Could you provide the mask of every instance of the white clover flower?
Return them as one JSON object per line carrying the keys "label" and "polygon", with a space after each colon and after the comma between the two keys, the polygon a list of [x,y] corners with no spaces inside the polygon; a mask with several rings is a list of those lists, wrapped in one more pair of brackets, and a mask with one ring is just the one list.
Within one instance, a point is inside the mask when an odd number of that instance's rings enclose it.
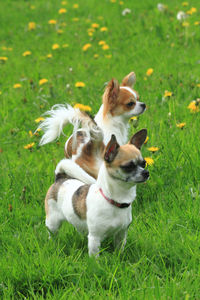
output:
{"label": "white clover flower", "polygon": [[182,21],[186,19],[188,17],[186,13],[182,11],[179,11],[177,14],[177,20]]}
{"label": "white clover flower", "polygon": [[125,8],[122,12],[123,17],[124,16],[131,13],[131,10],[129,8]]}
{"label": "white clover flower", "polygon": [[160,12],[164,12],[166,10],[166,6],[164,4],[160,3],[157,4],[157,8]]}

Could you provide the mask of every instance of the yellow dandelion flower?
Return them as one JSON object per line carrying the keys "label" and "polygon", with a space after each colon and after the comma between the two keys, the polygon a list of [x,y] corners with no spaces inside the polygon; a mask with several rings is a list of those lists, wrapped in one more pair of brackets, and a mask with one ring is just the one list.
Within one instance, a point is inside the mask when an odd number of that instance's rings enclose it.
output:
{"label": "yellow dandelion flower", "polygon": [[148,80],[147,79],[146,75],[144,78],[144,81]]}
{"label": "yellow dandelion flower", "polygon": [[92,110],[90,106],[81,104],[79,103],[78,103],[74,105],[74,108],[77,108],[84,111],[91,111]]}
{"label": "yellow dandelion flower", "polygon": [[47,54],[46,58],[47,57],[48,58],[52,58],[53,55],[51,54]]}
{"label": "yellow dandelion flower", "polygon": [[199,83],[195,86],[200,87],[200,83]]}
{"label": "yellow dandelion flower", "polygon": [[187,108],[191,110],[189,111],[193,113],[199,112],[199,109],[200,99],[196,99],[198,100],[194,100],[191,102],[190,103]]}
{"label": "yellow dandelion flower", "polygon": [[108,28],[106,27],[101,27],[100,30],[102,32],[108,31]]}
{"label": "yellow dandelion flower", "polygon": [[120,1],[119,4],[122,5],[125,3],[122,1]]}
{"label": "yellow dandelion flower", "polygon": [[17,83],[13,85],[13,88],[18,89],[16,88],[21,88],[23,86],[19,83]]}
{"label": "yellow dandelion flower", "polygon": [[189,22],[183,22],[182,25],[184,27],[188,27],[190,25]]}
{"label": "yellow dandelion flower", "polygon": [[101,46],[106,44],[106,42],[102,40],[98,42],[99,43],[97,44]]}
{"label": "yellow dandelion flower", "polygon": [[184,127],[185,127],[186,123],[184,122],[182,123],[177,123],[176,126],[177,127],[181,129]]}
{"label": "yellow dandelion flower", "polygon": [[31,4],[30,9],[34,10],[36,8],[34,7],[36,6],[32,5]]}
{"label": "yellow dandelion flower", "polygon": [[67,5],[67,1],[62,1],[61,4],[63,5]]}
{"label": "yellow dandelion flower", "polygon": [[110,0],[111,3],[116,3],[116,0]]}
{"label": "yellow dandelion flower", "polygon": [[25,51],[22,55],[25,57],[31,55],[31,51]]}
{"label": "yellow dandelion flower", "polygon": [[158,151],[160,149],[157,147],[148,147],[150,148],[146,148],[151,152],[153,152],[153,153]]}
{"label": "yellow dandelion flower", "polygon": [[62,48],[68,48],[69,46],[69,44],[64,44],[63,43]]}
{"label": "yellow dandelion flower", "polygon": [[6,57],[0,57],[0,61],[3,61],[4,62],[8,60],[8,58]]}
{"label": "yellow dandelion flower", "polygon": [[164,97],[171,97],[172,96],[172,92],[165,90]]}
{"label": "yellow dandelion flower", "polygon": [[107,54],[109,55],[105,55],[105,56],[107,59],[111,59],[112,58],[112,54]]}
{"label": "yellow dandelion flower", "polygon": [[194,25],[197,25],[195,26],[200,25],[200,21],[196,21],[195,23],[194,21]]}
{"label": "yellow dandelion flower", "polygon": [[59,44],[53,44],[52,47],[53,50],[59,49],[60,48]]}
{"label": "yellow dandelion flower", "polygon": [[75,88],[76,87],[80,88],[85,87],[85,83],[83,82],[76,82],[75,84]]}
{"label": "yellow dandelion flower", "polygon": [[8,51],[12,51],[14,49],[10,47],[7,48]]}
{"label": "yellow dandelion flower", "polygon": [[36,23],[34,22],[29,22],[28,25],[28,30],[35,30],[36,26]]}
{"label": "yellow dandelion flower", "polygon": [[29,144],[28,144],[24,146],[24,149],[29,149],[34,148],[32,147],[36,144],[34,142]]}
{"label": "yellow dandelion flower", "polygon": [[93,27],[91,28],[99,28],[99,24],[95,23],[94,22],[91,26]]}
{"label": "yellow dandelion flower", "polygon": [[149,157],[145,157],[144,160],[146,161],[146,165],[149,166],[153,165],[154,164],[154,160],[153,159]]}
{"label": "yellow dandelion flower", "polygon": [[7,47],[3,46],[2,45],[1,49],[6,51],[7,49]]}
{"label": "yellow dandelion flower", "polygon": [[149,137],[148,136],[147,136],[144,142],[145,145],[148,141],[149,139]]}
{"label": "yellow dandelion flower", "polygon": [[48,23],[48,24],[53,25],[57,24],[57,20],[51,19],[53,20],[49,20]]}
{"label": "yellow dandelion flower", "polygon": [[46,118],[42,117],[40,117],[34,120],[36,121],[34,122],[38,123],[44,120]]}
{"label": "yellow dandelion flower", "polygon": [[197,12],[197,9],[193,7],[191,9],[187,11],[187,14],[191,15],[196,12]]}
{"label": "yellow dandelion flower", "polygon": [[94,28],[90,28],[86,31],[88,31],[88,35],[91,36],[93,36],[93,34],[95,31],[95,29]]}
{"label": "yellow dandelion flower", "polygon": [[149,68],[146,72],[147,77],[148,76],[152,75],[153,71],[154,71],[153,68]]}
{"label": "yellow dandelion flower", "polygon": [[182,6],[188,6],[190,4],[188,2],[184,2],[183,1]]}
{"label": "yellow dandelion flower", "polygon": [[76,18],[72,18],[73,23],[74,22],[78,22],[79,20],[79,18],[75,17]]}
{"label": "yellow dandelion flower", "polygon": [[106,44],[105,43],[102,47],[103,50],[108,50],[110,47]]}
{"label": "yellow dandelion flower", "polygon": [[48,79],[42,78],[44,79],[40,79],[39,81],[39,85],[42,85],[48,82]]}
{"label": "yellow dandelion flower", "polygon": [[130,120],[131,122],[135,122],[138,121],[138,118],[135,116],[131,117]]}
{"label": "yellow dandelion flower", "polygon": [[64,8],[60,8],[62,9],[59,9],[58,13],[61,14],[63,14],[67,12],[68,11]]}
{"label": "yellow dandelion flower", "polygon": [[194,7],[192,7],[191,10],[193,13],[197,12],[197,9]]}
{"label": "yellow dandelion flower", "polygon": [[94,28],[90,28],[86,31],[91,32],[93,32],[91,33],[95,32],[95,29]]}
{"label": "yellow dandelion flower", "polygon": [[39,132],[41,131],[41,128],[40,128],[36,129],[36,131],[34,132],[34,136],[39,136]]}
{"label": "yellow dandelion flower", "polygon": [[64,31],[62,29],[58,29],[57,32],[58,34],[62,34]]}
{"label": "yellow dandelion flower", "polygon": [[74,4],[73,7],[75,9],[79,8],[79,5],[78,4]]}
{"label": "yellow dandelion flower", "polygon": [[90,43],[86,43],[88,44],[85,44],[82,48],[83,51],[87,51],[92,45]]}
{"label": "yellow dandelion flower", "polygon": [[99,56],[99,54],[94,54],[94,58],[97,59]]}
{"label": "yellow dandelion flower", "polygon": [[34,136],[33,135],[32,131],[31,130],[28,132],[30,137]]}

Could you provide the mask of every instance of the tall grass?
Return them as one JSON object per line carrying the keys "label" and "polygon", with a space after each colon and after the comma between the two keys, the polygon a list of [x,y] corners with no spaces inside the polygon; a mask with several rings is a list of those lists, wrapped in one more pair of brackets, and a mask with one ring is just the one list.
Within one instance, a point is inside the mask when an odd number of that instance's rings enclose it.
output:
{"label": "tall grass", "polygon": [[[79,0],[75,2],[35,0],[34,2],[5,0],[1,4],[0,16],[1,22],[0,59],[0,162],[1,166],[0,185],[0,254],[0,292],[2,299],[194,299],[198,299],[200,294],[199,246],[200,170],[199,112],[193,113],[187,108],[190,102],[198,98],[200,89],[199,66],[199,52],[200,32],[197,23],[200,19],[199,8],[199,1],[193,0],[185,7],[181,1],[166,1],[167,8],[161,13],[157,8],[157,1],[152,0],[123,2],[115,1],[87,1]],[[132,125],[130,134],[141,128],[147,128],[149,139],[142,151],[144,157],[151,157],[155,163],[149,167],[150,181],[137,187],[137,199],[133,205],[133,221],[128,233],[127,244],[123,253],[114,251],[111,241],[105,241],[99,260],[88,258],[86,237],[80,236],[70,224],[64,224],[56,237],[49,241],[44,222],[44,199],[47,189],[54,180],[55,165],[64,157],[63,150],[66,137],[62,136],[57,142],[41,147],[37,146],[41,134],[30,136],[38,128],[35,120],[56,103],[81,103],[91,106],[93,116],[98,110],[100,105],[105,83],[114,77],[120,80],[131,71],[135,71],[137,78],[135,89],[139,92],[141,100],[146,103],[148,108],[144,114],[138,118],[136,128]],[[192,7],[198,9],[180,23],[176,18],[178,10],[190,11]],[[95,23],[100,24],[89,37],[88,30]],[[105,41],[110,48],[104,51],[98,41]],[[75,88],[75,82],[85,82],[85,88]],[[157,152],[152,153],[147,149],[152,146],[160,147]],[[122,11],[127,7],[132,11],[123,17]],[[66,127],[65,132],[66,136],[70,136],[72,128]],[[92,46],[83,52],[82,47],[89,42]],[[67,12],[62,15],[58,12],[61,7],[66,8]],[[35,29],[29,30],[29,22],[35,22]],[[153,68],[153,72],[149,77],[145,74],[149,68]],[[40,86],[39,80],[46,78],[48,82]],[[186,123],[182,130],[176,125],[180,123]],[[48,24],[48,20],[57,20],[55,25]],[[23,148],[30,143],[36,143],[29,149]],[[172,92],[172,96],[164,97],[166,91]],[[51,48],[54,44],[60,45],[56,51]],[[24,51],[30,51],[31,55],[23,56]],[[20,88],[12,87],[17,83],[21,84]],[[101,27],[107,27],[107,31],[100,31]],[[73,4],[78,4],[79,8],[74,8]],[[52,57],[46,58],[49,53]]]}

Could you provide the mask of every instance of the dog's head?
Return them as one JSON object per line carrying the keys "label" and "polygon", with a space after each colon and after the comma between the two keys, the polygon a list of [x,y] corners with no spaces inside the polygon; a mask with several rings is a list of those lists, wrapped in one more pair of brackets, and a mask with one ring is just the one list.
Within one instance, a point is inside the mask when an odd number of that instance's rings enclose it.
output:
{"label": "dog's head", "polygon": [[149,172],[145,169],[146,163],[141,154],[140,149],[143,144],[145,140],[147,135],[147,129],[142,129],[134,135],[130,140],[128,144],[121,146],[117,143],[116,137],[113,134],[110,141],[106,147],[104,154],[104,159],[107,170],[109,175],[113,178],[121,181],[135,184],[146,181],[149,177]]}
{"label": "dog's head", "polygon": [[126,118],[130,118],[130,117],[139,115],[145,111],[146,107],[145,103],[140,102],[138,93],[132,88],[135,83],[136,79],[135,73],[131,72],[122,80],[122,84],[120,85],[116,79],[112,79],[108,84],[106,87],[103,97],[104,111],[104,116],[108,113],[109,113],[113,116],[122,116]]}

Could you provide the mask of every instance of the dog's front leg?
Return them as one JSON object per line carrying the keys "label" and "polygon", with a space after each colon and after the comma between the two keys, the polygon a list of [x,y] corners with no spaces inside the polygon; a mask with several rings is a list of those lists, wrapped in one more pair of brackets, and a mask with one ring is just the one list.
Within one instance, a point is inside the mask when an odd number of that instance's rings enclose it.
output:
{"label": "dog's front leg", "polygon": [[99,252],[100,244],[101,242],[99,237],[91,234],[90,232],[88,235],[88,248],[89,256],[95,255],[97,257],[99,256]]}
{"label": "dog's front leg", "polygon": [[127,229],[124,230],[124,229],[120,231],[115,234],[114,239],[114,247],[119,250],[120,248],[123,251],[126,244],[127,234]]}

